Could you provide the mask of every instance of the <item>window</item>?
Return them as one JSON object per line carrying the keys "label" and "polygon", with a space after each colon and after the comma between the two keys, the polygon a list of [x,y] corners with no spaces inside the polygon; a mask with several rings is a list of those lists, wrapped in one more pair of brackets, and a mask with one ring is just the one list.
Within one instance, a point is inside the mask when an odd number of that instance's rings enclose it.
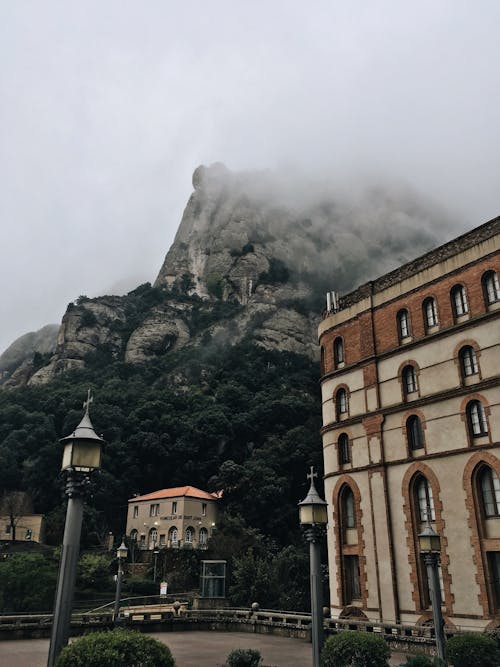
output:
{"label": "window", "polygon": [[199,532],[199,544],[203,546],[207,544],[208,542],[208,530],[205,528],[201,528]]}
{"label": "window", "polygon": [[426,329],[430,329],[438,324],[437,309],[435,298],[429,297],[424,300],[423,305],[423,311],[425,326]]}
{"label": "window", "polygon": [[202,503],[202,516],[206,516],[207,512],[207,503]]}
{"label": "window", "polygon": [[194,529],[193,527],[189,527],[186,529],[185,538],[185,542],[188,543],[192,543],[194,538]]}
{"label": "window", "polygon": [[160,534],[160,537],[159,542],[160,546],[165,546],[165,534]]}
{"label": "window", "polygon": [[410,451],[413,451],[424,447],[423,439],[423,435],[421,423],[419,417],[416,415],[411,415],[406,422],[406,430],[408,443]]}
{"label": "window", "polygon": [[345,363],[344,362],[344,352],[343,341],[341,337],[337,337],[334,341],[333,346],[334,360],[334,364],[336,368]]}
{"label": "window", "polygon": [[172,504],[172,514],[176,514],[177,512],[177,501],[173,501]]}
{"label": "window", "polygon": [[456,318],[460,317],[468,313],[468,306],[466,293],[465,288],[461,285],[457,285],[452,288],[451,293],[451,298],[453,313]]}
{"label": "window", "polygon": [[130,538],[131,540],[136,542],[138,537],[138,531],[135,529],[133,529],[130,534]]}
{"label": "window", "polygon": [[462,377],[468,377],[477,374],[479,372],[476,354],[474,348],[471,346],[464,346],[459,352],[460,368],[461,366]]}
{"label": "window", "polygon": [[138,512],[139,508],[138,506],[134,506],[133,509],[133,518],[137,518],[138,516]]}
{"label": "window", "polygon": [[477,400],[475,400],[468,403],[466,409],[469,432],[472,437],[477,437],[485,435],[488,433],[488,427],[484,408],[481,402]]}
{"label": "window", "polygon": [[345,584],[345,603],[348,604],[355,600],[361,599],[360,571],[359,560],[359,556],[355,555],[344,556]]}
{"label": "window", "polygon": [[176,527],[171,527],[168,533],[168,540],[172,543],[177,543],[178,541],[178,531]]}
{"label": "window", "polygon": [[479,476],[479,483],[480,487],[483,511],[486,518],[494,517],[500,515],[500,482],[495,471],[488,467],[484,467]]}
{"label": "window", "polygon": [[500,286],[497,273],[494,271],[488,271],[483,275],[482,279],[483,291],[486,304],[489,305],[500,301]]}
{"label": "window", "polygon": [[403,368],[402,374],[403,386],[404,395],[406,396],[417,391],[417,378],[416,374],[415,369],[412,365],[408,365]]}
{"label": "window", "polygon": [[337,420],[347,416],[348,412],[348,402],[347,393],[344,388],[340,388],[337,392],[336,397],[336,416]]}
{"label": "window", "polygon": [[347,485],[342,494],[341,498],[344,528],[347,529],[356,528],[356,523],[354,496],[352,491]]}
{"label": "window", "polygon": [[151,517],[160,515],[159,514],[159,504],[151,504],[150,507],[150,512],[149,514]]}
{"label": "window", "polygon": [[325,360],[325,350],[323,346],[322,345],[320,349],[321,351],[321,360],[320,364],[321,372],[323,375],[326,371]]}
{"label": "window", "polygon": [[156,528],[152,528],[149,533],[149,538],[150,548],[154,548],[155,547],[158,540],[158,532]]}
{"label": "window", "polygon": [[434,522],[435,520],[435,512],[433,495],[432,490],[426,478],[420,476],[415,485],[415,489],[418,512],[418,520],[422,523],[426,523],[427,521]]}
{"label": "window", "polygon": [[350,445],[348,435],[345,433],[341,433],[338,439],[338,450],[339,464],[341,465],[345,464],[350,463]]}
{"label": "window", "polygon": [[488,552],[488,563],[490,572],[490,576],[495,597],[495,606],[497,609],[500,605],[500,552],[496,551]]}
{"label": "window", "polygon": [[409,337],[410,336],[409,315],[407,310],[403,309],[398,312],[397,316],[398,332],[400,341]]}

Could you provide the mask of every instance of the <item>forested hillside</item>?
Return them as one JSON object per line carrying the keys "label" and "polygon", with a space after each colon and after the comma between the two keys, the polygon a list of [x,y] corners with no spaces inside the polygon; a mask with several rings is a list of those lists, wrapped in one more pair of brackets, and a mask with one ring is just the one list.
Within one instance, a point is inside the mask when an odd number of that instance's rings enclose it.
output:
{"label": "forested hillside", "polygon": [[82,416],[81,405],[89,386],[96,395],[91,414],[96,431],[106,439],[101,473],[95,476],[92,502],[88,504],[84,541],[96,544],[110,529],[119,534],[125,527],[127,499],[135,493],[144,493],[163,487],[190,484],[211,490],[224,489],[223,505],[231,515],[242,515],[244,522],[284,545],[297,536],[296,502],[305,494],[305,472],[310,464],[321,467],[320,424],[317,364],[304,356],[267,350],[245,343],[232,347],[207,341],[205,346],[185,349],[139,366],[111,360],[105,348],[87,358],[86,368],[61,375],[47,385],[0,392],[0,488],[7,490],[23,489],[33,496],[36,511],[49,514],[49,538],[57,544],[63,520],[62,482],[59,476],[62,449],[58,439],[71,432]]}

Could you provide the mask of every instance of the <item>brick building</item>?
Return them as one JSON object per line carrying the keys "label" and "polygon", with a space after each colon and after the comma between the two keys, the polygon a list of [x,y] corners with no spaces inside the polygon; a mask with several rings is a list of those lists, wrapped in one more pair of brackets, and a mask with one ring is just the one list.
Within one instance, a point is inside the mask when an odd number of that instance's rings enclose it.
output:
{"label": "brick building", "polygon": [[426,573],[418,551],[417,536],[428,519],[440,535],[442,546],[440,572],[445,622],[479,629],[500,623],[500,291],[500,218],[495,219],[340,298],[339,310],[327,312],[319,327],[322,367],[323,442],[326,498],[330,506],[328,537],[332,617],[347,616],[413,624],[426,623],[431,617]]}
{"label": "brick building", "polygon": [[191,486],[185,486],[165,489],[132,498],[128,501],[127,534],[143,549],[188,547],[205,549],[216,522],[218,494],[206,492]]}

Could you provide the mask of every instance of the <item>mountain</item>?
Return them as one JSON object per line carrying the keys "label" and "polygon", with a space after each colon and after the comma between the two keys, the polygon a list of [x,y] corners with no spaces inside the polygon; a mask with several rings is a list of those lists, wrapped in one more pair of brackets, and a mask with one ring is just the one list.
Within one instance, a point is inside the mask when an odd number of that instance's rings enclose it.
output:
{"label": "mountain", "polygon": [[68,306],[59,331],[56,348],[50,360],[37,358],[33,364],[28,355],[11,356],[2,382],[7,387],[44,384],[63,372],[83,368],[91,356],[105,351],[109,359],[143,364],[184,348],[205,346],[210,342],[233,345],[249,340],[265,349],[304,354],[313,359],[317,357],[316,328],[327,290],[345,291],[420,254],[438,243],[448,222],[442,212],[410,191],[375,188],[355,194],[332,194],[331,186],[293,182],[285,173],[278,176],[263,172],[233,173],[218,163],[209,167],[199,166],[193,173],[193,189],[176,236],[153,286],[146,283],[124,296],[81,297]]}
{"label": "mountain", "polygon": [[49,324],[35,332],[30,332],[23,335],[15,340],[0,357],[0,383],[2,377],[10,377],[15,370],[16,376],[15,381],[27,380],[35,368],[48,360],[55,353],[57,336],[59,325],[53,324]]}

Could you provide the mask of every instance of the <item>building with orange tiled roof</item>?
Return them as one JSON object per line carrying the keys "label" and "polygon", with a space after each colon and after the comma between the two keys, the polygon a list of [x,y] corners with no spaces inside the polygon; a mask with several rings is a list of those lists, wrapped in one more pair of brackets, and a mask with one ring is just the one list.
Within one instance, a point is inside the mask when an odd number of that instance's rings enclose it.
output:
{"label": "building with orange tiled roof", "polygon": [[164,489],[129,499],[126,531],[132,540],[136,540],[140,548],[152,550],[157,547],[162,548],[206,548],[216,522],[217,514],[217,503],[221,493],[209,493],[192,486],[184,486]]}

